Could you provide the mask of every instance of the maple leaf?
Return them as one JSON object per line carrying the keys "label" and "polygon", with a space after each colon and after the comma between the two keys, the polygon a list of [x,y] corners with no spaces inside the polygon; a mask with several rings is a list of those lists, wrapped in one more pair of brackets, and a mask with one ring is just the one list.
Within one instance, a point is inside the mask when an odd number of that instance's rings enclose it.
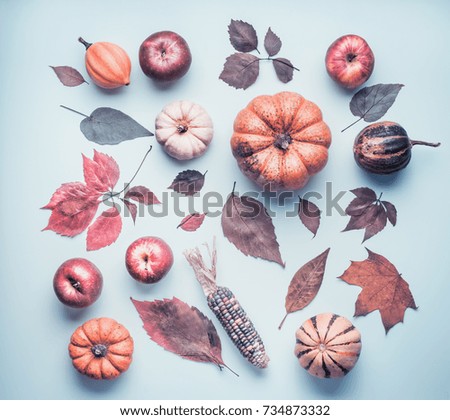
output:
{"label": "maple leaf", "polygon": [[350,217],[350,220],[343,231],[348,231],[352,230],[365,229],[363,242],[380,232],[386,225],[388,220],[395,226],[397,218],[397,213],[394,205],[389,202],[380,200],[382,193],[378,199],[376,193],[368,187],[362,187],[350,191],[357,197],[350,202],[345,211]]}
{"label": "maple leaf", "polygon": [[375,310],[379,310],[386,333],[396,324],[403,321],[405,312],[407,308],[417,309],[416,305],[408,284],[402,277],[393,264],[384,257],[371,251],[367,247],[368,257],[365,261],[356,262],[352,261],[350,266],[339,278],[349,284],[359,286],[363,289],[358,296],[355,306],[355,312],[354,316],[363,316]]}

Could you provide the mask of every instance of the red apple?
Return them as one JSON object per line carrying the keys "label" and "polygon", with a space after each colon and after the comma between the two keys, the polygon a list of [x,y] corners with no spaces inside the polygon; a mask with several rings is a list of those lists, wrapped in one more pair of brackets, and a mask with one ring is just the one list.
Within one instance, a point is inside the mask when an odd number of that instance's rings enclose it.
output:
{"label": "red apple", "polygon": [[331,44],[327,51],[325,61],[327,71],[331,78],[344,87],[350,89],[358,87],[367,81],[371,75],[374,67],[374,55],[371,49],[365,40],[361,36],[349,34],[339,38]]}
{"label": "red apple", "polygon": [[74,258],[66,261],[59,267],[54,276],[53,285],[56,295],[61,302],[68,306],[76,308],[83,308],[89,306],[97,300],[101,293],[103,285],[103,277],[99,269],[91,262],[83,258]]}
{"label": "red apple", "polygon": [[139,238],[130,245],[127,250],[125,260],[127,269],[130,275],[136,280],[143,283],[150,284],[158,282],[166,275],[173,265],[173,254],[171,249],[165,241],[157,237],[148,236]]}
{"label": "red apple", "polygon": [[140,47],[139,54],[140,65],[144,73],[149,77],[157,81],[167,82],[177,80],[186,74],[190,67],[192,59],[190,50],[188,44],[181,36],[174,32],[168,31],[163,31],[152,34],[144,40]]}

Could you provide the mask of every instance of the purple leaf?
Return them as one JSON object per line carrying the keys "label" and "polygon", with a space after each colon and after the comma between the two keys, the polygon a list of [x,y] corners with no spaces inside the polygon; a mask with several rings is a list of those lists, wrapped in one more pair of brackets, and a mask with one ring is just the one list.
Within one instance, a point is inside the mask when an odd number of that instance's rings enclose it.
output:
{"label": "purple leaf", "polygon": [[88,83],[79,72],[75,69],[71,67],[67,66],[50,66],[54,71],[56,75],[63,85],[69,87],[75,87],[80,85],[84,83]]}
{"label": "purple leaf", "polygon": [[275,71],[278,78],[281,82],[286,83],[287,83],[293,79],[293,74],[294,68],[292,64],[288,59],[282,58],[276,58],[272,60]]}
{"label": "purple leaf", "polygon": [[394,226],[396,225],[397,217],[397,212],[395,206],[391,203],[386,201],[382,201],[382,205],[383,204],[385,208],[387,213],[387,217],[391,224]]}
{"label": "purple leaf", "polygon": [[177,175],[168,188],[168,189],[172,189],[177,192],[186,196],[191,196],[199,192],[202,188],[204,184],[206,172],[203,174],[196,170],[186,170],[177,174]]}
{"label": "purple leaf", "polygon": [[130,213],[132,217],[133,222],[135,223],[137,215],[137,205],[127,200],[122,200]]}
{"label": "purple leaf", "polygon": [[143,186],[136,186],[129,189],[125,195],[125,199],[130,199],[146,205],[161,204],[161,203],[152,191],[147,188]]}
{"label": "purple leaf", "polygon": [[252,25],[246,22],[239,20],[232,20],[228,27],[228,30],[231,44],[236,50],[240,52],[245,53],[255,50],[257,50],[258,40],[256,32]]}
{"label": "purple leaf", "polygon": [[370,199],[371,203],[377,199],[376,193],[371,189],[367,187],[362,187],[351,190],[351,191],[356,197],[367,200],[368,202]]}
{"label": "purple leaf", "polygon": [[273,56],[279,53],[280,49],[281,49],[282,43],[279,37],[272,31],[270,27],[269,27],[264,40],[264,46],[269,56]]}
{"label": "purple leaf", "polygon": [[361,215],[374,200],[369,200],[357,197],[353,200],[352,200],[348,206],[345,211],[346,214],[352,216],[357,216]]}
{"label": "purple leaf", "polygon": [[383,230],[386,225],[387,220],[386,211],[383,206],[379,205],[377,205],[378,209],[376,217],[373,223],[366,227],[364,236],[363,241],[364,242],[381,231],[382,230]]}
{"label": "purple leaf", "polygon": [[222,72],[219,77],[222,80],[229,85],[238,89],[246,89],[255,82],[259,74],[259,58],[251,54],[243,53],[235,53],[227,58]]}
{"label": "purple leaf", "polygon": [[315,237],[318,230],[320,223],[320,218],[321,212],[317,206],[313,203],[299,197],[299,201],[298,214],[300,219],[307,229],[312,232]]}
{"label": "purple leaf", "polygon": [[122,221],[121,216],[116,207],[112,207],[101,214],[88,229],[87,234],[87,251],[97,250],[110,245],[116,241],[122,229]]}

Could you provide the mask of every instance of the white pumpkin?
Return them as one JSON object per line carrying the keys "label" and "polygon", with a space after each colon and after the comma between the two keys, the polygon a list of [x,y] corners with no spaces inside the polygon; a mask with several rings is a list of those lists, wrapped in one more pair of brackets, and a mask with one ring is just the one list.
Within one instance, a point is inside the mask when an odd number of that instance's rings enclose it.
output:
{"label": "white pumpkin", "polygon": [[179,160],[188,160],[200,156],[205,153],[213,137],[213,124],[211,119],[203,107],[195,103],[185,100],[173,102],[165,106],[161,112],[157,115],[155,123],[156,128],[155,135],[158,142],[163,146],[165,151],[171,156]]}

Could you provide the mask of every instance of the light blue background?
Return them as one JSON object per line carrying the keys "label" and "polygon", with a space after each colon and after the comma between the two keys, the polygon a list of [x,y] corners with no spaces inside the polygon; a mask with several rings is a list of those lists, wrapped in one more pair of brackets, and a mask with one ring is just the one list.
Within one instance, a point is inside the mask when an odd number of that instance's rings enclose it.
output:
{"label": "light blue background", "polygon": [[[448,22],[450,9],[449,1],[223,1],[1,1],[0,6],[1,83],[0,142],[1,204],[0,215],[2,302],[0,306],[0,398],[10,399],[449,399],[450,347],[448,303],[450,292],[449,253],[449,71],[450,67]],[[183,164],[169,159],[152,137],[154,148],[136,180],[161,197],[177,172],[184,169],[208,170],[204,191],[217,191],[226,196],[236,180],[240,192],[254,189],[239,171],[228,147],[235,114],[258,94],[271,94],[284,90],[297,91],[319,104],[334,136],[328,165],[304,190],[324,193],[325,183],[332,180],[334,192],[362,186],[370,186],[398,207],[398,227],[389,227],[365,244],[393,262],[409,283],[419,309],[406,311],[404,324],[396,325],[386,337],[378,312],[353,320],[354,303],[360,290],[337,279],[352,261],[366,258],[361,231],[340,233],[348,221],[336,213],[324,218],[315,240],[296,218],[284,218],[282,208],[271,206],[278,214],[274,221],[286,268],[242,255],[222,235],[219,218],[209,218],[196,234],[174,229],[181,219],[172,213],[164,218],[140,217],[134,227],[130,219],[124,221],[123,233],[114,245],[96,252],[85,252],[85,232],[72,240],[42,231],[50,213],[39,209],[61,183],[82,179],[81,153],[92,156],[93,148],[111,154],[121,167],[121,185],[130,178],[149,145],[149,139],[140,139],[115,146],[97,146],[85,140],[78,127],[81,118],[58,107],[61,103],[87,113],[102,105],[120,109],[153,131],[155,116],[166,103],[183,98],[198,102],[208,110],[215,124],[215,139],[206,156]],[[381,179],[364,174],[353,161],[352,143],[363,122],[340,134],[340,129],[355,120],[347,107],[352,94],[337,87],[326,74],[323,57],[331,42],[345,33],[358,33],[370,43],[377,59],[370,83],[405,83],[405,87],[385,118],[403,124],[412,138],[444,142],[440,149],[415,148],[410,166],[398,175]],[[163,350],[148,338],[128,297],[151,300],[175,296],[195,306],[212,318],[222,339],[224,361],[240,374],[239,378],[212,365],[189,362]],[[241,357],[209,310],[193,273],[182,255],[182,250],[210,240],[214,234],[218,237],[219,283],[231,287],[253,320],[265,342],[272,363],[266,371],[257,371]],[[318,380],[303,372],[293,354],[295,330],[306,318],[330,310],[352,319],[363,335],[362,355],[355,369],[343,380]],[[128,372],[115,382],[96,382],[81,376],[72,368],[66,347],[73,330],[91,317],[113,317],[130,329],[136,344],[134,360]],[[231,18],[247,20],[256,27],[261,45],[269,25],[284,41],[281,53],[301,69],[288,86],[278,82],[270,63],[262,62],[259,80],[246,91],[236,91],[218,79],[226,56],[234,52],[228,40],[227,26]],[[84,73],[84,50],[76,39],[81,35],[90,42],[105,40],[119,44],[130,53],[133,66],[130,87],[108,93],[91,84],[69,89],[61,85],[48,65],[71,65]],[[140,43],[152,32],[170,29],[183,35],[191,47],[194,62],[187,76],[168,89],[159,89],[140,71],[137,53]],[[102,270],[105,282],[103,294],[94,306],[80,311],[67,309],[53,295],[52,276],[62,261],[77,256],[88,257]],[[124,264],[125,249],[134,239],[147,234],[164,237],[173,248],[176,263],[167,278],[155,286],[139,285],[129,277]],[[281,332],[276,328],[284,314],[284,297],[294,271],[328,247],[332,247],[322,287],[314,301],[302,311],[289,316]],[[348,193],[342,201],[344,207],[352,197]]]}

